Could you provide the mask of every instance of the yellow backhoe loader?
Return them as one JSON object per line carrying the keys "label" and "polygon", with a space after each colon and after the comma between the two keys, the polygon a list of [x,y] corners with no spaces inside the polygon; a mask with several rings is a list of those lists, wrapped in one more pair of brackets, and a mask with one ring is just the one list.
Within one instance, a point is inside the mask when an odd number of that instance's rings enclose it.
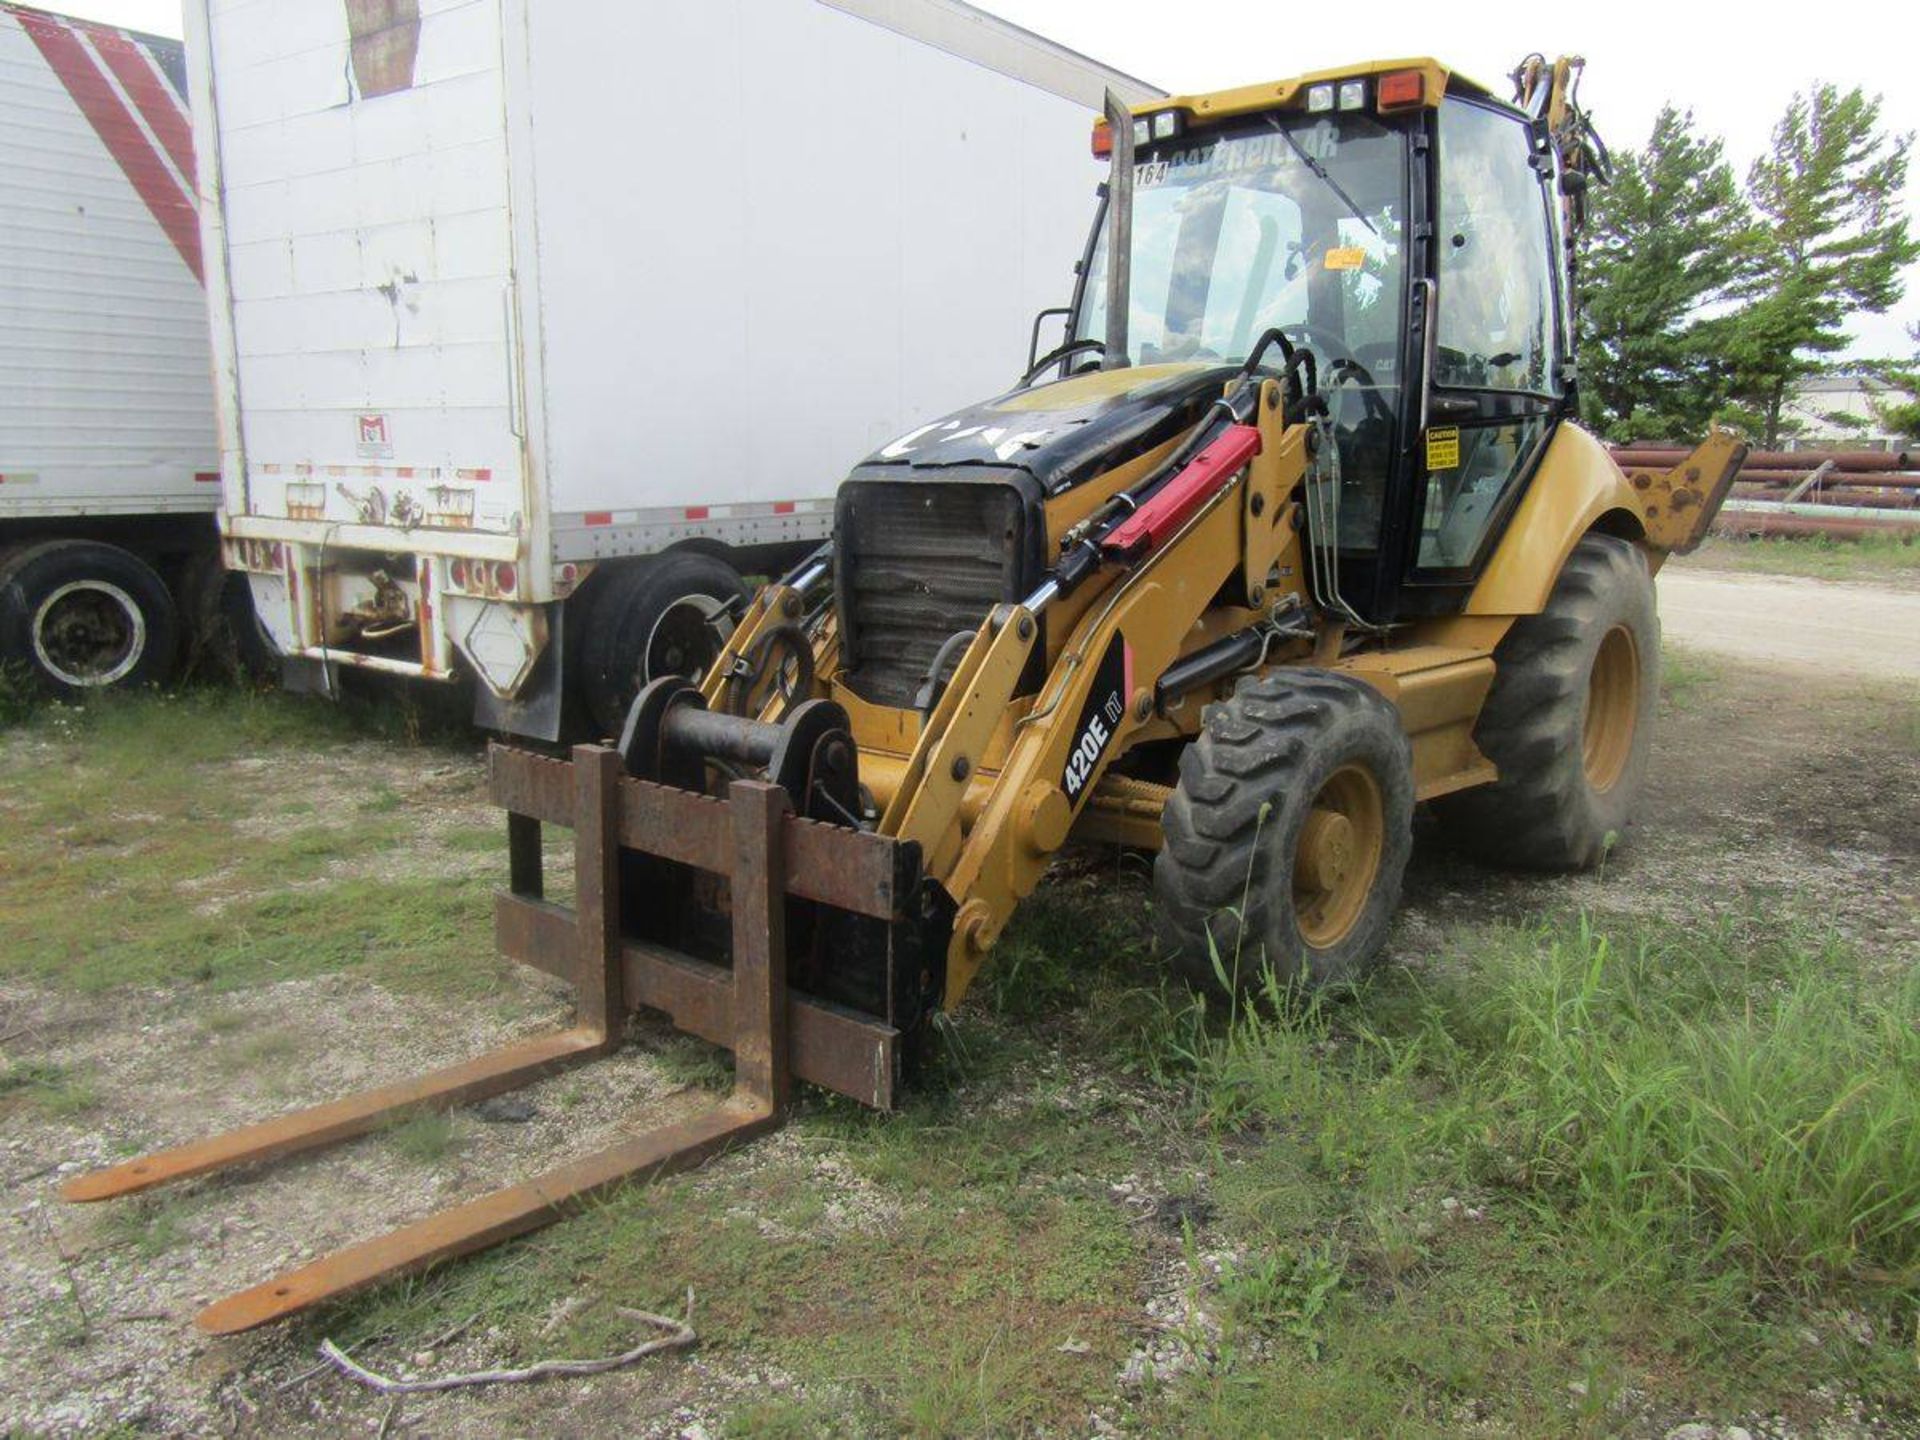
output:
{"label": "yellow backhoe loader", "polygon": [[[736,1092],[719,1109],[329,1256],[209,1308],[203,1327],[235,1331],[545,1223],[600,1188],[692,1163],[779,1122],[794,1078],[890,1107],[934,1013],[960,1004],[1017,907],[1071,837],[1154,850],[1155,923],[1164,960],[1200,985],[1328,984],[1358,977],[1381,951],[1409,855],[1414,806],[1428,802],[1457,841],[1493,861],[1558,870],[1594,865],[1626,828],[1650,753],[1659,642],[1652,578],[1666,556],[1699,543],[1744,453],[1717,433],[1674,470],[1626,475],[1577,423],[1569,256],[1586,184],[1601,156],[1573,96],[1579,62],[1533,58],[1506,102],[1428,59],[1379,62],[1127,110],[1111,99],[1092,141],[1111,166],[1059,343],[1000,397],[910,430],[856,466],[840,489],[831,545],[750,601],[707,674],[654,678],[637,697],[617,746],[579,746],[567,761],[495,746],[492,796],[509,811],[510,888],[496,902],[499,949],[578,985],[578,1028],[423,1077],[73,1180],[68,1199],[95,1200],[360,1134],[408,1107],[455,1105],[617,1047],[628,1010],[645,1006],[736,1052]],[[576,893],[570,907],[543,896],[541,825],[574,828]]]}

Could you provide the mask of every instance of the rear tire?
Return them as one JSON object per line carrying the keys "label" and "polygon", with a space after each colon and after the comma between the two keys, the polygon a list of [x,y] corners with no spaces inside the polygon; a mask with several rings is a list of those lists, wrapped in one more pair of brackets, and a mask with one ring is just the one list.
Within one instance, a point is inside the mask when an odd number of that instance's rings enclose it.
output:
{"label": "rear tire", "polygon": [[189,564],[181,588],[181,609],[189,625],[186,671],[196,678],[207,676],[225,682],[262,682],[278,675],[280,654],[255,613],[247,573],[225,569],[217,553],[198,554]]}
{"label": "rear tire", "polygon": [[1155,862],[1156,928],[1161,950],[1192,985],[1217,992],[1255,989],[1269,968],[1280,985],[1322,986],[1356,981],[1383,950],[1410,853],[1414,798],[1410,747],[1396,709],[1374,689],[1348,677],[1311,669],[1286,669],[1241,680],[1230,700],[1208,708],[1202,732],[1181,757],[1179,782],[1162,816],[1166,842]]}
{"label": "rear tire", "polygon": [[733,567],[710,555],[684,551],[614,566],[589,598],[579,650],[578,690],[599,736],[618,735],[633,699],[645,683],[670,673],[698,680],[717,655],[732,627],[719,613],[746,600],[748,589]]}
{"label": "rear tire", "polygon": [[1478,746],[1500,771],[1496,783],[1436,800],[1436,814],[1465,849],[1491,863],[1542,870],[1578,870],[1596,865],[1623,835],[1645,774],[1657,701],[1660,633],[1652,582],[1643,553],[1629,541],[1599,534],[1586,536],[1571,553],[1543,612],[1517,620],[1495,652],[1496,676],[1474,733]]}
{"label": "rear tire", "polygon": [[74,700],[98,691],[164,683],[173,672],[178,650],[179,624],[174,601],[162,579],[144,561],[117,547],[90,541],[65,540],[34,545],[16,554],[0,578],[0,659],[22,666],[43,691]]}

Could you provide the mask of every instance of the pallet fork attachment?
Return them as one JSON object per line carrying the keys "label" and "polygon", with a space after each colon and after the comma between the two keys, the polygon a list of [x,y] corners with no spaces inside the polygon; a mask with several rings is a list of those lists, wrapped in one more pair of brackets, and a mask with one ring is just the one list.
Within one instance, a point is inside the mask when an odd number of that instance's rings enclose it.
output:
{"label": "pallet fork attachment", "polygon": [[[916,895],[918,847],[793,816],[786,789],[757,781],[736,780],[723,800],[629,778],[615,750],[580,745],[569,763],[495,744],[488,757],[491,797],[508,811],[511,888],[495,897],[496,938],[501,954],[573,981],[578,999],[577,1026],[434,1072],[76,1177],[61,1188],[68,1202],[100,1201],[237,1166],[286,1157],[368,1133],[415,1110],[442,1109],[506,1091],[618,1049],[630,1008],[663,1009],[679,1027],[734,1050],[737,1072],[732,1095],[711,1110],[640,1135],[370,1240],[359,1242],[210,1305],[196,1319],[202,1331],[227,1335],[279,1320],[363,1287],[420,1270],[551,1223],[608,1189],[689,1168],[782,1124],[794,1078],[804,1079],[878,1108],[892,1108],[900,1075],[902,1036],[891,1024],[787,989],[785,915],[792,897],[895,923]],[[656,856],[727,876],[731,914],[731,969],[632,938],[621,922],[621,852]],[[571,909],[544,899],[541,870],[541,825],[571,825],[575,834],[576,903]]]}

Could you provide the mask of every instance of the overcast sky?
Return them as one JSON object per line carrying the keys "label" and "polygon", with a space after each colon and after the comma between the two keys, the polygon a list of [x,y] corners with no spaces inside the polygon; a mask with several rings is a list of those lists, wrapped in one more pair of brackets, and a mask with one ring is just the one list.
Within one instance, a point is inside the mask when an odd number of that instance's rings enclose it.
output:
{"label": "overcast sky", "polygon": [[[1900,133],[1920,130],[1920,88],[1912,65],[1920,22],[1911,0],[1864,0],[1829,11],[1782,10],[1770,19],[1755,10],[1738,17],[1722,8],[1678,0],[1612,0],[1570,9],[1488,0],[1469,5],[1389,0],[1307,6],[1237,0],[985,0],[984,8],[1173,92],[1211,90],[1381,56],[1429,54],[1504,94],[1504,76],[1525,52],[1584,55],[1590,63],[1581,92],[1604,139],[1616,149],[1640,146],[1661,103],[1670,100],[1693,109],[1704,130],[1722,135],[1740,172],[1766,147],[1772,125],[1795,92],[1823,79],[1883,95],[1882,121]],[[180,35],[179,0],[36,0],[47,7],[160,34]],[[1858,323],[1861,354],[1907,354],[1904,326],[1920,320],[1920,266],[1915,266],[1896,311]],[[1909,177],[1907,213],[1920,216],[1920,164]]]}

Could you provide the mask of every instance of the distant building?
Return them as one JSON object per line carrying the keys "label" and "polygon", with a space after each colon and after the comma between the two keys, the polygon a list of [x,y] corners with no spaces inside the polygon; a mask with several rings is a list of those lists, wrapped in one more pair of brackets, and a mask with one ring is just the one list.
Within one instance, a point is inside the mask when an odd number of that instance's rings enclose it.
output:
{"label": "distant building", "polygon": [[1783,421],[1800,428],[1783,442],[1790,448],[1841,448],[1893,450],[1903,448],[1913,438],[1888,433],[1874,406],[1897,400],[1903,398],[1879,379],[1859,373],[1842,373],[1812,377],[1795,388],[1783,406]]}

